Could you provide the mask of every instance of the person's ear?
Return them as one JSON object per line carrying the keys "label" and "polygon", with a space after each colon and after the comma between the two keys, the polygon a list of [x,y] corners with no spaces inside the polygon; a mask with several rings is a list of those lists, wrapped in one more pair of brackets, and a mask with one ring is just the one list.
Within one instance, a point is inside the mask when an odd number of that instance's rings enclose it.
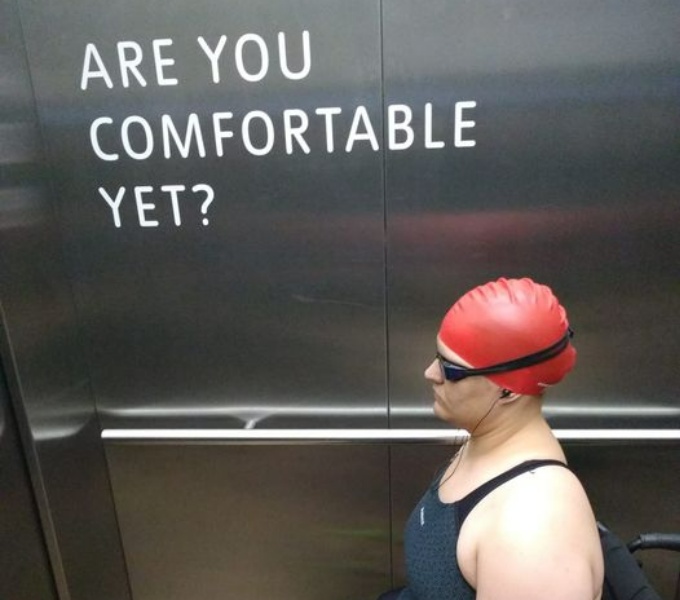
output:
{"label": "person's ear", "polygon": [[502,404],[506,404],[514,401],[518,399],[522,394],[515,393],[507,389],[502,389],[498,399]]}

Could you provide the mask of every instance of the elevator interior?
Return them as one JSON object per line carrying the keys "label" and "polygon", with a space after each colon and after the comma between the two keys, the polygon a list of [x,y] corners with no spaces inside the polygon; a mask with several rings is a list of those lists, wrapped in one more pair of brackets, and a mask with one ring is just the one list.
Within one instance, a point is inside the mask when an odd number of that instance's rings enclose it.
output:
{"label": "elevator interior", "polygon": [[[422,372],[432,354],[438,320],[454,298],[473,286],[499,276],[528,276],[551,284],[569,310],[580,360],[571,378],[550,392],[545,410],[555,430],[581,433],[563,442],[572,465],[582,478],[600,518],[625,538],[644,530],[678,530],[678,268],[680,89],[680,6],[670,0],[633,2],[334,0],[164,3],[92,0],[0,0],[0,228],[3,392],[0,449],[3,501],[1,596],[21,600],[201,600],[209,598],[368,599],[403,578],[400,534],[409,510],[436,469],[455,449],[457,438],[433,442],[430,433],[445,433],[434,417]],[[644,566],[668,598],[677,580],[677,563],[665,555],[650,552]],[[332,429],[338,438],[308,440],[307,433]],[[210,440],[192,439],[192,431],[224,431]],[[412,431],[409,441],[395,441],[391,431]],[[282,431],[278,442],[259,433]]]}

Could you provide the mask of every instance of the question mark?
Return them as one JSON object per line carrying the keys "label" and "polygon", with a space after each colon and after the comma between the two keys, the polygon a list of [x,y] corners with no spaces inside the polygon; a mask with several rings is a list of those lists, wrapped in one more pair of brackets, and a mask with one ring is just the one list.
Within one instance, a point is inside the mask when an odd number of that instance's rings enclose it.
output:
{"label": "question mark", "polygon": [[[214,199],[215,195],[212,187],[206,184],[197,184],[192,187],[192,191],[195,192],[202,191],[206,193],[206,198],[203,202],[201,206],[201,214],[207,215],[208,208]],[[209,224],[209,220],[206,216],[202,221],[203,225],[206,226]]]}

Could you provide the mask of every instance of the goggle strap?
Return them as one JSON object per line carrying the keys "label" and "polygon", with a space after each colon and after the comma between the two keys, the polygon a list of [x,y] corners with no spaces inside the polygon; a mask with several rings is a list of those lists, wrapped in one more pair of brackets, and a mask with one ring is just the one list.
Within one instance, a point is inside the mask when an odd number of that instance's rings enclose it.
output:
{"label": "goggle strap", "polygon": [[558,355],[566,348],[574,334],[572,329],[568,328],[566,334],[554,344],[549,347],[534,353],[512,360],[487,367],[466,369],[466,373],[470,375],[477,374],[481,375],[498,373],[516,370],[544,362]]}

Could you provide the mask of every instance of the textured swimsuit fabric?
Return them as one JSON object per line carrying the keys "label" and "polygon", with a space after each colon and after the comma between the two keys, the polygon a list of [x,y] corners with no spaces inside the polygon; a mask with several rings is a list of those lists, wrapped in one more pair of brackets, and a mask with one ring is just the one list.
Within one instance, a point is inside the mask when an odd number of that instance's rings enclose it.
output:
{"label": "textured swimsuit fabric", "polygon": [[429,487],[411,514],[405,527],[404,538],[407,573],[409,584],[402,592],[398,600],[475,600],[475,591],[464,578],[457,564],[456,550],[460,527],[457,508],[457,503],[445,504],[438,498],[438,477],[434,484]]}
{"label": "textured swimsuit fabric", "polygon": [[404,538],[407,574],[409,583],[399,596],[397,600],[474,600],[476,593],[464,578],[458,565],[456,549],[460,530],[466,516],[482,498],[510,479],[540,466],[553,465],[567,466],[560,462],[552,460],[535,460],[522,463],[485,483],[460,501],[452,503],[445,503],[440,500],[438,492],[440,473],[435,479],[411,514],[406,524]]}

